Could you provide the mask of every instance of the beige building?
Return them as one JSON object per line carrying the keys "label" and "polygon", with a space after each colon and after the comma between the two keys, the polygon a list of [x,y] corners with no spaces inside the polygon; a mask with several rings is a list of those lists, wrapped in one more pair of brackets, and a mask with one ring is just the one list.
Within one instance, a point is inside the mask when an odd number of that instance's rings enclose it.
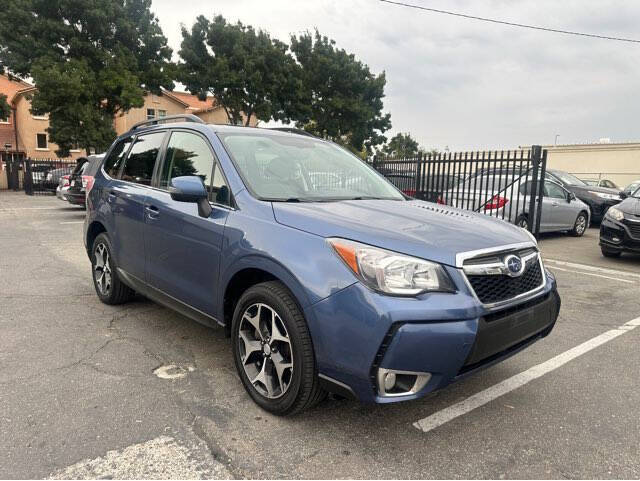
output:
{"label": "beige building", "polygon": [[548,150],[547,163],[548,168],[563,170],[571,173],[580,178],[609,179],[622,188],[635,180],[640,180],[640,142],[628,143],[614,143],[604,142],[595,144],[560,145],[554,146],[542,146]]}
{"label": "beige building", "polygon": [[[24,152],[26,156],[35,159],[55,158],[58,145],[50,141],[46,130],[49,126],[48,116],[38,116],[31,113],[30,95],[36,91],[36,87],[28,83],[7,75],[0,75],[0,93],[7,95],[7,100],[12,109],[10,116],[0,120],[0,149],[4,150]],[[163,91],[162,95],[145,94],[143,106],[118,115],[114,119],[114,127],[118,135],[127,131],[136,123],[145,120],[180,114],[193,114],[200,117],[204,122],[214,124],[227,124],[228,120],[224,109],[211,97],[203,101],[190,93]],[[75,159],[86,154],[85,150],[75,149],[67,159]],[[253,127],[258,121],[254,116],[250,122]]]}
{"label": "beige building", "polygon": [[[186,114],[192,114],[201,118],[207,124],[228,124],[228,118],[223,107],[216,103],[212,96],[203,101],[196,96],[185,92],[173,92],[163,91],[162,95],[146,94],[144,100],[144,105],[140,108],[131,109],[127,113],[118,115],[113,122],[117,134],[121,135],[127,131],[137,122],[173,115]],[[252,127],[257,125],[258,121],[253,117],[250,123]]]}

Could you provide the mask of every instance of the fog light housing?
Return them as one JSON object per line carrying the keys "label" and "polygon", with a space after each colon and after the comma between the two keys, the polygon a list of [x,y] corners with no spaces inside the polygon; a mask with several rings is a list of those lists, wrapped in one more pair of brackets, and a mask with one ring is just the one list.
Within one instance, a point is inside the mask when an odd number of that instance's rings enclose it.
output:
{"label": "fog light housing", "polygon": [[407,396],[415,394],[422,390],[427,384],[431,378],[431,373],[393,370],[382,368],[378,368],[377,375],[377,383],[378,395],[382,397],[392,397]]}

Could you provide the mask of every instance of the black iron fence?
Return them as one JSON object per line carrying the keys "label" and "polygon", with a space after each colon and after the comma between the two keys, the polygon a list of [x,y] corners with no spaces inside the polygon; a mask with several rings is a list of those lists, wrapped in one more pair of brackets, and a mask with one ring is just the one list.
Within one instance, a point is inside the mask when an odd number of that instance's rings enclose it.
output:
{"label": "black iron fence", "polygon": [[27,158],[23,152],[6,152],[0,152],[0,161],[5,172],[6,186],[7,189],[17,191],[24,190],[27,195],[55,195],[56,189],[64,180],[64,176],[70,176],[77,164],[75,160],[49,159],[33,159]]}
{"label": "black iron fence", "polygon": [[375,157],[372,162],[373,167],[406,194],[415,198],[479,212],[511,222],[527,229],[537,236],[540,230],[540,217],[544,185],[540,180],[545,178],[547,151],[538,146],[533,146],[530,150],[420,154],[415,157],[398,159]]}

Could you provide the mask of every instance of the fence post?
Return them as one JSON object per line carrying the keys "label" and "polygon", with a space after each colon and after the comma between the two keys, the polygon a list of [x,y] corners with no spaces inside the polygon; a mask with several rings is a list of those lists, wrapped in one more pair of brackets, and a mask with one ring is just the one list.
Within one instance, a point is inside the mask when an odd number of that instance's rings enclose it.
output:
{"label": "fence post", "polygon": [[422,163],[422,153],[419,152],[417,157],[416,164],[416,170],[414,190],[414,198],[420,198],[419,195],[421,189]]}
{"label": "fence post", "polygon": [[26,195],[33,195],[33,182],[31,164],[31,159],[27,158],[29,159],[24,160],[24,164],[25,168],[23,180],[23,185]]}
{"label": "fence post", "polygon": [[538,183],[538,174],[541,161],[541,146],[537,145],[533,145],[531,148],[532,174],[532,184],[533,188],[531,189],[529,211],[531,218],[529,222],[529,231],[538,239],[539,232],[541,208],[541,203],[543,195],[544,179],[541,179],[541,183]]}
{"label": "fence post", "polygon": [[[541,151],[541,156],[539,160],[540,168],[540,185],[538,195],[538,202],[536,214],[535,237],[538,238],[540,232],[540,228],[542,207],[542,202],[544,194],[544,182],[546,175],[547,149]],[[538,146],[540,150],[542,148]]]}

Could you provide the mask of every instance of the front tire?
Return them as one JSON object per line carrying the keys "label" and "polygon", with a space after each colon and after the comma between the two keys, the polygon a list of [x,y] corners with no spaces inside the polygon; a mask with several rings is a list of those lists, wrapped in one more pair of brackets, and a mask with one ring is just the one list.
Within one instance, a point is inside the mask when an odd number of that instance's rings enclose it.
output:
{"label": "front tire", "polygon": [[121,304],[128,301],[134,296],[135,292],[119,280],[117,272],[117,267],[112,255],[112,249],[109,238],[105,233],[101,233],[96,238],[93,244],[91,256],[92,270],[92,276],[96,292],[99,298],[104,304],[114,305]]}
{"label": "front tire", "polygon": [[254,285],[242,295],[236,306],[232,323],[232,337],[234,359],[237,371],[247,392],[260,407],[276,415],[290,415],[298,413],[313,406],[323,399],[326,394],[319,384],[312,343],[305,319],[292,295],[282,283],[274,281]]}
{"label": "front tire", "polygon": [[573,229],[570,232],[571,235],[575,237],[579,237],[583,236],[588,226],[588,218],[586,212],[580,212],[575,221]]}

